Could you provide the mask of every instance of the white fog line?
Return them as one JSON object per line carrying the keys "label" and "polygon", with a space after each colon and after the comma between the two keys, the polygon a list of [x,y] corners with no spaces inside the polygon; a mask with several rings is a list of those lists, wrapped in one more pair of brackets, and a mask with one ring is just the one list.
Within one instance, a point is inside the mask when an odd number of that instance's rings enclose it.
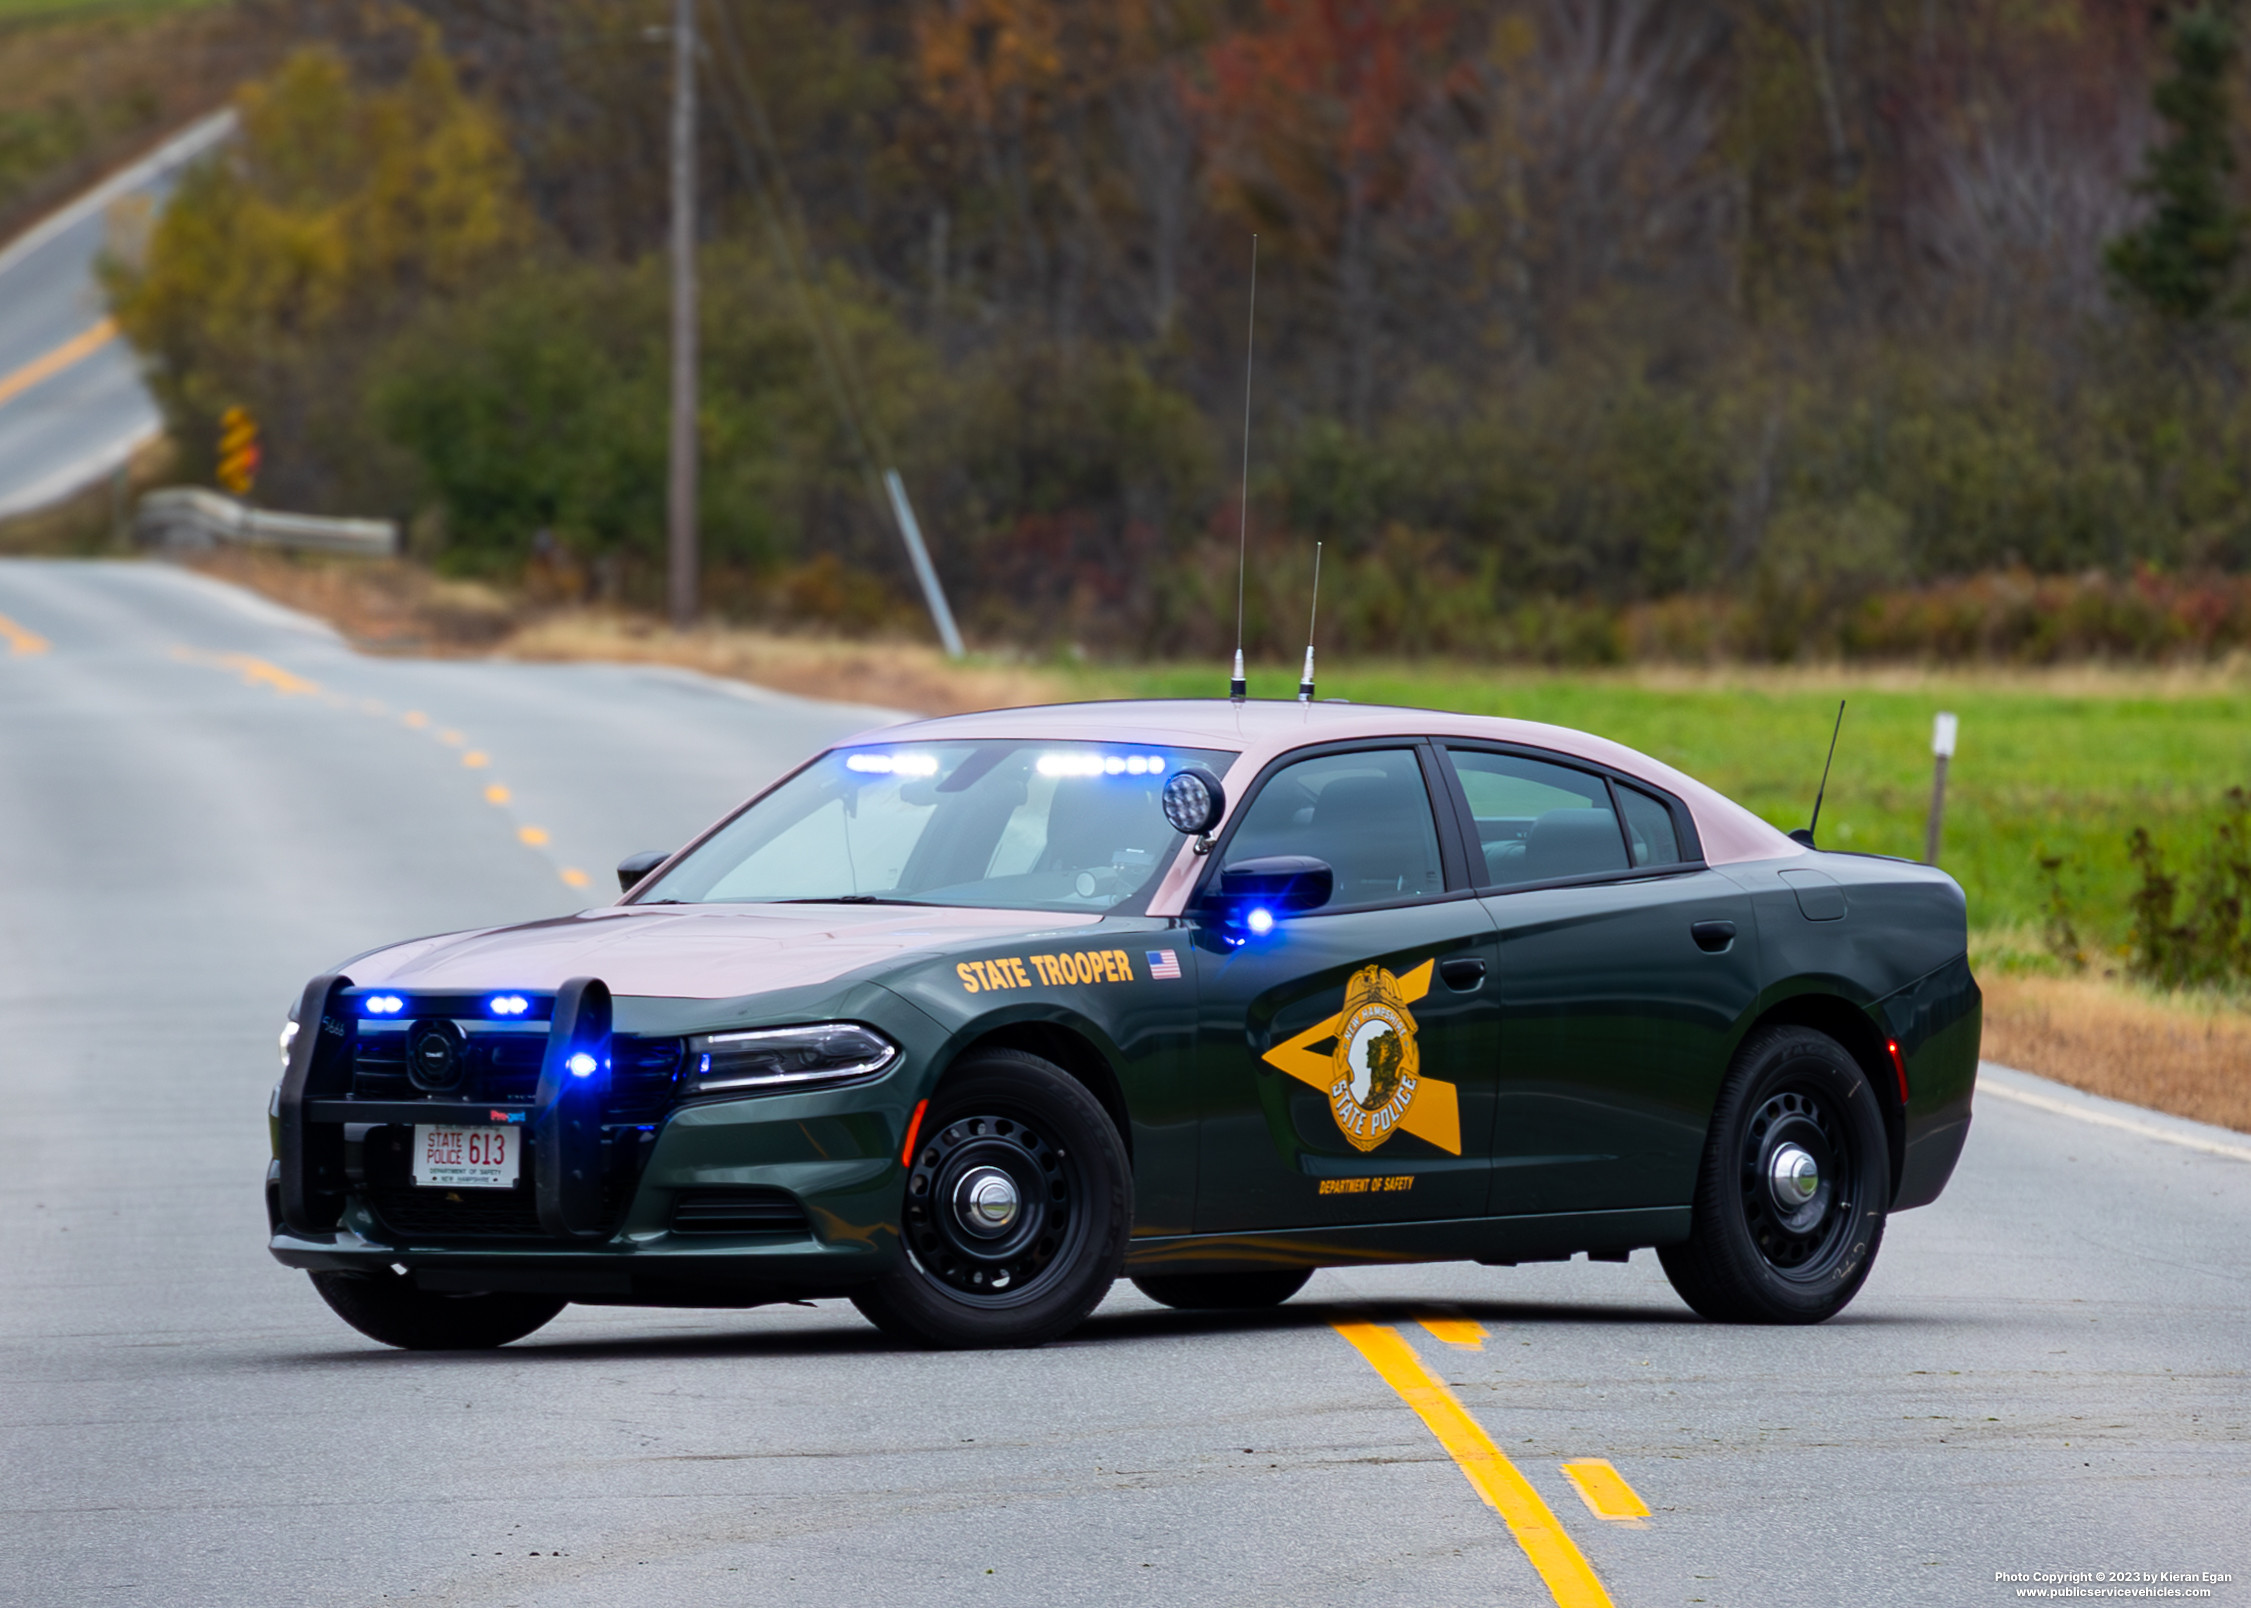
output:
{"label": "white fog line", "polygon": [[121,170],[23,232],[0,251],[0,275],[4,273],[52,239],[120,197],[139,188],[168,169],[198,157],[235,130],[237,115],[231,106],[196,122],[138,161]]}
{"label": "white fog line", "polygon": [[2073,1101],[2018,1088],[1986,1076],[1982,1067],[1977,1086],[1979,1094],[1996,1095],[2037,1109],[2232,1160],[2251,1162],[2251,1146],[2227,1143],[2122,1116]]}

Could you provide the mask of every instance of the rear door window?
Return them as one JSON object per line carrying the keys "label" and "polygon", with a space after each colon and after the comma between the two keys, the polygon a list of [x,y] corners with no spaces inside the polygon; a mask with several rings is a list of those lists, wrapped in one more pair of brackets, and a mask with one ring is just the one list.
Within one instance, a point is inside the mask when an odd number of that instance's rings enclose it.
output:
{"label": "rear door window", "polygon": [[1484,887],[1506,887],[1629,870],[1633,864],[1662,862],[1629,858],[1628,845],[1604,778],[1568,767],[1515,755],[1449,747],[1447,753],[1468,802],[1476,833],[1471,859]]}

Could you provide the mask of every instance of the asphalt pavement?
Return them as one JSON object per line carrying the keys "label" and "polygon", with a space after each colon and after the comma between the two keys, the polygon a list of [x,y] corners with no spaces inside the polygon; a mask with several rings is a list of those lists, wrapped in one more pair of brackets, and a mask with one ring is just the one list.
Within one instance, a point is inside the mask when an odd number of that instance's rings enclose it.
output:
{"label": "asphalt pavement", "polygon": [[[1895,1219],[1868,1287],[1845,1315],[1811,1330],[1715,1327],[1690,1315],[1654,1263],[1329,1271],[1274,1313],[1177,1315],[1121,1286],[1078,1335],[1039,1351],[937,1355],[895,1349],[842,1302],[720,1313],[573,1308],[528,1341],[492,1354],[410,1356],[364,1342],[265,1254],[261,1192],[277,1027],[303,978],[362,948],[417,933],[548,914],[601,900],[618,857],[670,845],[812,748],[885,717],[650,669],[362,658],[311,622],[161,564],[0,563],[0,1602],[33,1604],[955,1604],[1549,1604],[1559,1597],[1412,1402],[1348,1335],[1392,1334],[1522,1478],[1616,1604],[1970,1604],[2018,1600],[2003,1572],[2183,1571],[2233,1574],[2205,1600],[2251,1606],[2251,1141],[1990,1070],[1963,1165],[1940,1203]],[[1647,1503],[1646,1519],[1600,1519],[1562,1467],[1601,1458]]]}
{"label": "asphalt pavement", "polygon": [[211,150],[233,128],[233,113],[224,111],[193,126],[0,248],[0,518],[42,506],[100,480],[161,431],[161,416],[141,377],[139,360],[111,323],[96,269],[103,255],[123,243],[119,226],[137,233],[169,197],[185,167]]}

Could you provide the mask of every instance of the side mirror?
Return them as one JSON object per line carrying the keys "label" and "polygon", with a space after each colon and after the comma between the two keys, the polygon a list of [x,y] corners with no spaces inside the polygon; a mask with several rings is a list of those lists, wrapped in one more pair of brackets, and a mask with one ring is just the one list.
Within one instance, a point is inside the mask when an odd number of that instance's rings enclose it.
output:
{"label": "side mirror", "polygon": [[1169,823],[1182,835],[1199,836],[1209,832],[1221,820],[1225,807],[1225,795],[1220,780],[1209,771],[1199,766],[1188,766],[1175,773],[1165,782],[1160,795],[1161,806]]}
{"label": "side mirror", "polygon": [[1215,897],[1224,919],[1231,925],[1241,925],[1258,935],[1270,930],[1278,916],[1308,912],[1325,906],[1334,894],[1334,873],[1325,861],[1305,856],[1271,856],[1244,860],[1222,868]]}
{"label": "side mirror", "polygon": [[672,856],[672,851],[645,851],[630,856],[620,861],[616,868],[621,892],[629,893],[652,872]]}

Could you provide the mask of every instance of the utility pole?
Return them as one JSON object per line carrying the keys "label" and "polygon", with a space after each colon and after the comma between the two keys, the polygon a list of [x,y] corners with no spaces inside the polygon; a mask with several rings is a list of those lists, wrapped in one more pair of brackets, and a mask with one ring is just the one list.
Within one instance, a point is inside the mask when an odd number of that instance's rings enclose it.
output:
{"label": "utility pole", "polygon": [[693,624],[698,608],[698,326],[696,264],[695,162],[696,140],[695,87],[697,56],[694,0],[675,0],[673,25],[674,67],[671,143],[672,356],[668,502],[668,607],[673,628],[683,631]]}

